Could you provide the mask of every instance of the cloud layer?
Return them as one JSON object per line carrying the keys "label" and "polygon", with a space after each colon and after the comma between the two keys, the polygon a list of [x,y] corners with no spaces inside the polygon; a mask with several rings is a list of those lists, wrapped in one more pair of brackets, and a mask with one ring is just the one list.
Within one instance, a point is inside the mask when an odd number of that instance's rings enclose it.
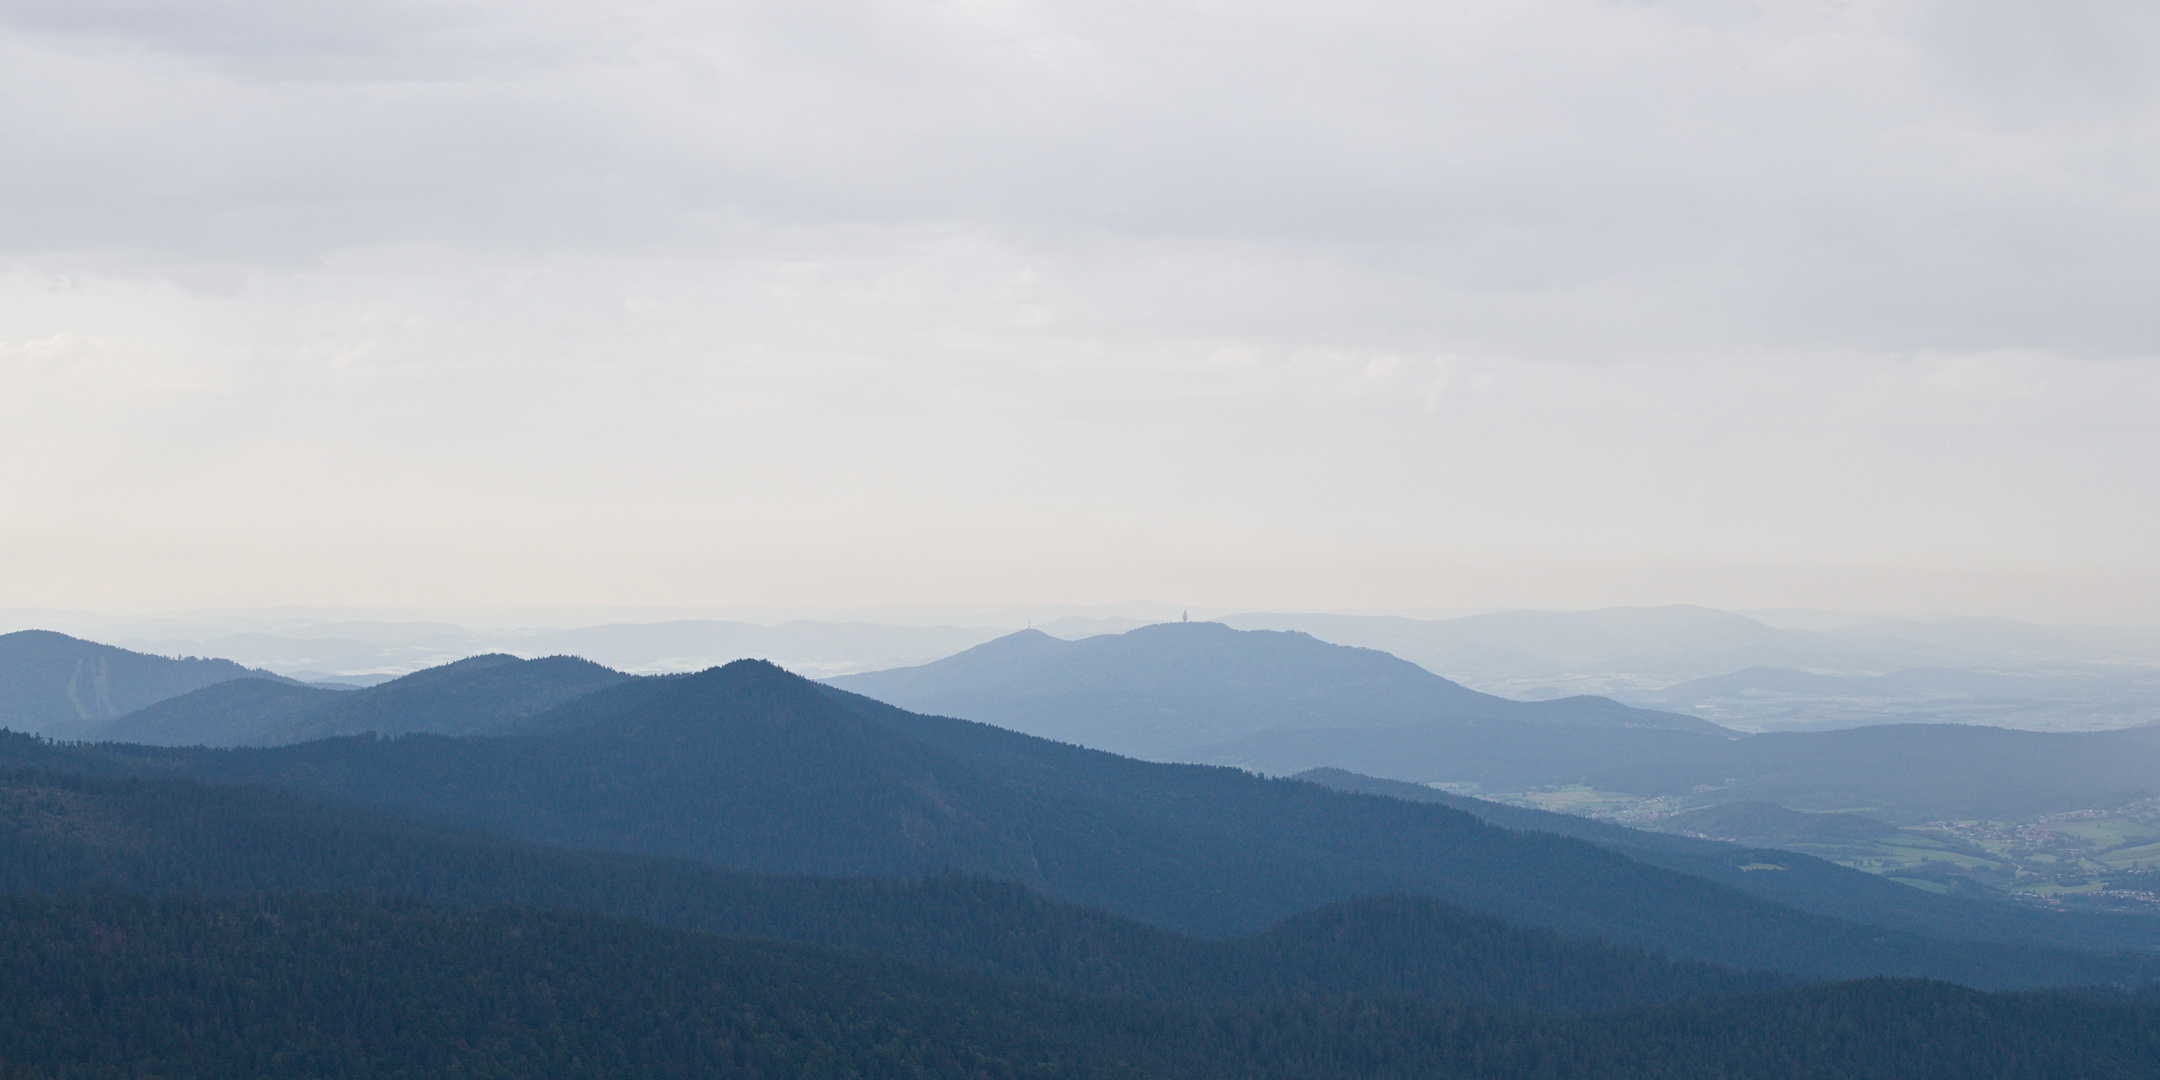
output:
{"label": "cloud layer", "polygon": [[2115,619],[2160,618],[2160,578],[2144,567],[2160,447],[2146,420],[2160,400],[2160,316],[2146,297],[2160,251],[2157,22],[2144,5],[1969,3],[953,4],[153,3],[0,3],[0,493],[12,509],[0,545],[19,602],[90,605],[305,602],[825,603],[1158,597],[1214,603],[1334,607],[1651,602],[1934,608]]}

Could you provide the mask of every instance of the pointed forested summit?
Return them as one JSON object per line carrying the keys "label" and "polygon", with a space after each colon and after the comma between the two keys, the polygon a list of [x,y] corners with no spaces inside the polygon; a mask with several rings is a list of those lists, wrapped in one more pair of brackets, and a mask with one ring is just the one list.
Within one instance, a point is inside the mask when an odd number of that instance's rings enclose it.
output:
{"label": "pointed forested summit", "polygon": [[107,721],[150,704],[210,685],[247,677],[290,682],[274,674],[221,659],[161,657],[40,630],[27,630],[0,635],[0,728],[78,739],[95,734]]}
{"label": "pointed forested summit", "polygon": [[1733,733],[1696,718],[1633,708],[1596,696],[1523,703],[1475,691],[1385,652],[1329,644],[1299,632],[1240,631],[1218,623],[1166,623],[1069,642],[1026,630],[927,665],[838,677],[829,684],[917,711],[956,716],[1145,759],[1233,763],[1275,773],[1348,762],[1328,759],[1346,753],[1431,759],[1442,772],[1421,779],[1473,779],[1465,771],[1524,773],[1546,780],[1592,767],[1671,754]]}

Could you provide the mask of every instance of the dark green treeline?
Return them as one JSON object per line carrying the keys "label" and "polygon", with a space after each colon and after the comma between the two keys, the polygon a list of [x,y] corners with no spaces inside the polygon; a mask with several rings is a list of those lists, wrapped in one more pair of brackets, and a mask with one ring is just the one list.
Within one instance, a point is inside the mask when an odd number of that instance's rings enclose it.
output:
{"label": "dark green treeline", "polygon": [[151,1077],[388,1078],[954,1077],[1461,1078],[1816,1080],[2106,1080],[2149,1076],[2160,1051],[2160,1010],[2044,994],[1986,994],[1934,982],[1874,980],[1571,1020],[1407,1000],[1301,999],[1177,1006],[1098,997],[814,947],[733,939],[581,913],[524,909],[457,910],[333,897],[151,898],[104,892],[0,900],[0,1063],[15,1077],[90,1080]]}

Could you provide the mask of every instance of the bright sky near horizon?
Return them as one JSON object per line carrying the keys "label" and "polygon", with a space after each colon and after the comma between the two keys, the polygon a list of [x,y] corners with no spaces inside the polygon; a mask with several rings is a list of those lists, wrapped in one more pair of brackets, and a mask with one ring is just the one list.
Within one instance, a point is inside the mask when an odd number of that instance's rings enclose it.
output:
{"label": "bright sky near horizon", "polygon": [[2049,620],[2160,623],[2160,302],[2160,8],[2139,3],[1885,2],[740,2],[0,0],[0,607],[359,605],[839,605],[1118,600],[1313,609],[1663,604],[1991,613]]}

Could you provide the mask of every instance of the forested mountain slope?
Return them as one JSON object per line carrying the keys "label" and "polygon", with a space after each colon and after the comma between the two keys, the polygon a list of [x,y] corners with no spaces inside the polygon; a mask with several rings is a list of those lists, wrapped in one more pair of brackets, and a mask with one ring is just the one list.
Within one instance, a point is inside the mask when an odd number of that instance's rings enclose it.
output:
{"label": "forested mountain slope", "polygon": [[1049,982],[1072,989],[1165,1001],[1355,994],[1479,1002],[1554,1012],[1582,1012],[1794,985],[1792,977],[1736,971],[1523,929],[1413,896],[1366,897],[1326,905],[1244,938],[1206,941],[1045,898],[1012,883],[949,873],[917,879],[753,875],[662,857],[549,848],[309,801],[266,789],[167,780],[113,779],[26,772],[0,775],[0,893],[71,893],[94,885],[154,894],[347,893],[418,897],[459,907],[512,904],[591,910],[685,928],[871,950],[940,966]]}
{"label": "forested mountain slope", "polygon": [[920,716],[804,681],[763,663],[742,662],[683,679],[611,717],[595,713],[586,726],[553,737],[340,739],[272,749],[230,751],[57,747],[19,739],[0,743],[0,757],[18,764],[269,784],[466,823],[528,840],[677,855],[749,870],[908,875],[951,867],[1026,882],[1052,896],[1192,933],[1243,934],[1334,900],[1408,891],[1517,922],[1744,967],[1770,967],[1814,975],[1929,974],[1981,985],[2060,984],[2134,978],[2160,960],[1932,941],[1798,912],[1570,838],[1500,830],[1453,809],[1336,792],[1298,781],[1265,779],[1228,769],[1143,763],[958,720]]}
{"label": "forested mountain slope", "polygon": [[266,744],[310,714],[329,709],[336,700],[357,691],[301,685],[258,679],[238,679],[215,684],[159,701],[109,721],[96,732],[99,739],[119,742],[172,746],[222,746]]}
{"label": "forested mountain slope", "polygon": [[469,912],[331,898],[142,899],[113,893],[0,899],[0,942],[6,942],[9,978],[0,981],[0,1076],[21,1077],[545,1076],[555,1078],[791,1076],[1364,1078],[1649,1080],[1653,1077],[2062,1080],[2147,1077],[2160,1049],[2160,1017],[2151,1007],[2046,995],[1987,995],[1937,983],[1871,981],[1570,1020],[1404,1000],[1296,999],[1176,1007],[1100,998],[811,947],[729,939],[585,914],[512,909]]}

